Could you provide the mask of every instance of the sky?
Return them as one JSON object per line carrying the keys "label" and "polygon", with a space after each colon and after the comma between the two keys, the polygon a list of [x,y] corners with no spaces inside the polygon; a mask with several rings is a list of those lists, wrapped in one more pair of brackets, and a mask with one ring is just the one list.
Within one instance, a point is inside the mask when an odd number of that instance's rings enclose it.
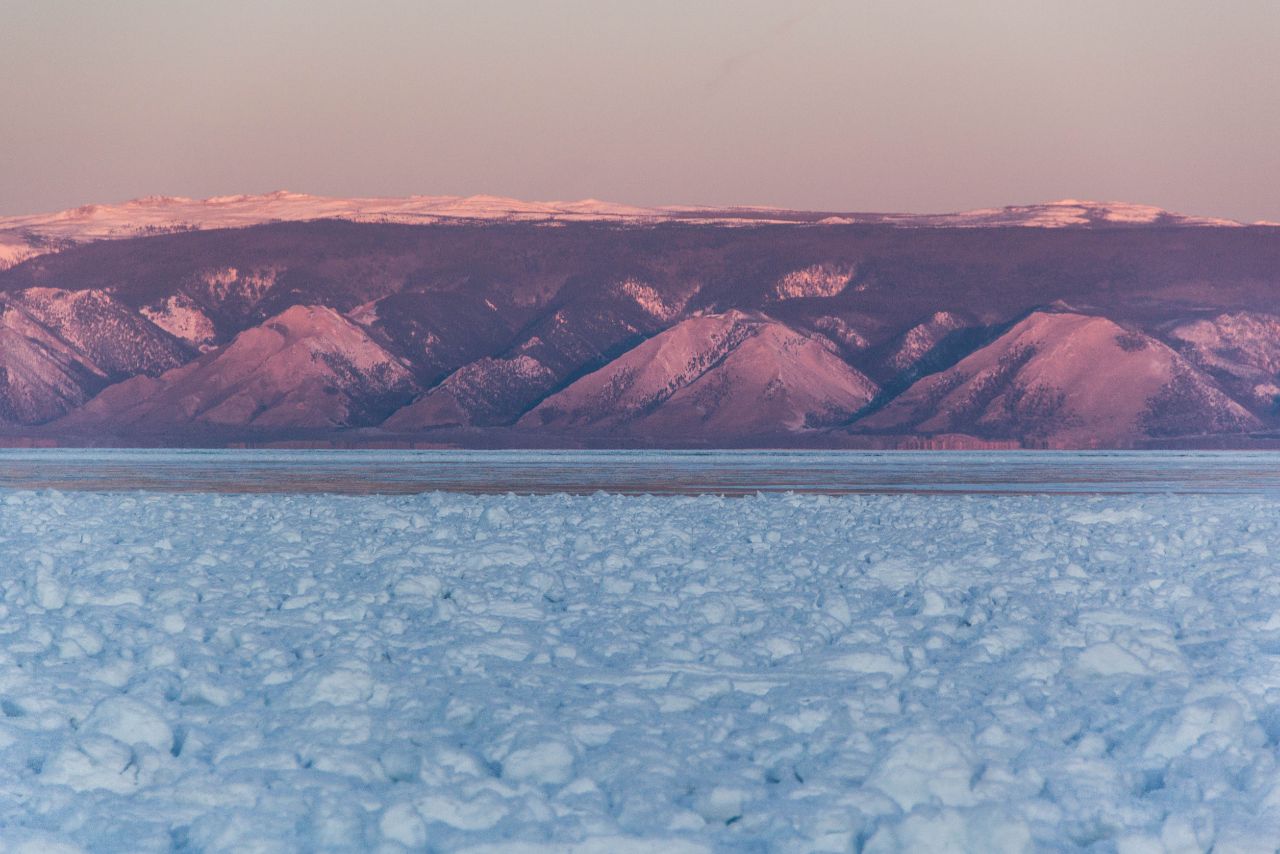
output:
{"label": "sky", "polygon": [[1033,0],[803,0],[793,3],[740,0],[507,0],[335,2],[328,0],[0,0],[0,214],[28,213],[155,194],[201,197],[282,189],[329,195],[499,195],[538,200],[593,198],[636,204],[755,204],[819,210],[939,212],[1070,198],[1137,201],[1195,214],[1280,221],[1280,4],[1271,0],[1074,0],[1068,3]]}

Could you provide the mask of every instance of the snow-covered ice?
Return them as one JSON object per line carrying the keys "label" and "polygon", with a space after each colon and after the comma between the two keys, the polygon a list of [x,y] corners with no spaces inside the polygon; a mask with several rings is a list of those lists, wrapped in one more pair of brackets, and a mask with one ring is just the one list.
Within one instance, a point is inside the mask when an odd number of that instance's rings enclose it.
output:
{"label": "snow-covered ice", "polygon": [[111,850],[832,851],[1273,851],[1280,834],[1280,502],[1269,496],[598,496],[105,494],[2,490],[0,502],[0,848],[37,851]]}

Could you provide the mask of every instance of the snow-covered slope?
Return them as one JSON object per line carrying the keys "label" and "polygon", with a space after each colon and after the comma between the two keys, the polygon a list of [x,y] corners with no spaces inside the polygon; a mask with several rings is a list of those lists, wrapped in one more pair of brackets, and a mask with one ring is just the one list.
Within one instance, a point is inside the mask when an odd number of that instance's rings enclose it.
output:
{"label": "snow-covered slope", "polygon": [[555,386],[554,371],[527,353],[508,358],[485,357],[461,367],[417,401],[392,415],[382,426],[388,430],[402,432],[449,426],[492,426],[509,422],[512,412],[519,413]]}
{"label": "snow-covered slope", "polygon": [[34,288],[0,297],[0,423],[28,425],[50,421],[79,406],[107,384],[136,375],[154,375],[179,365],[190,355],[182,344],[101,290],[68,291],[48,288]]}
{"label": "snow-covered slope", "polygon": [[952,312],[938,311],[900,336],[893,344],[886,356],[885,362],[888,367],[897,372],[905,372],[911,370],[948,335],[965,327],[965,321]]}
{"label": "snow-covered slope", "polygon": [[[484,221],[572,222],[581,221],[642,224],[666,221],[735,224],[791,223],[824,225],[885,224],[907,227],[1077,227],[1154,224],[1200,226],[1233,226],[1241,223],[1219,218],[1185,216],[1147,205],[1073,200],[944,214],[838,213],[749,206],[721,207],[672,206],[642,207],[594,200],[534,202],[485,195],[333,198],[279,190],[270,194],[225,196],[201,199],[155,195],[116,204],[94,204],[52,213],[0,217],[0,270],[30,257],[88,241],[136,237],[188,230],[243,227],[269,222],[327,219],[414,224]],[[793,284],[782,284],[780,296],[793,289]]]}
{"label": "snow-covered slope", "polygon": [[665,296],[652,286],[634,278],[627,278],[617,284],[617,290],[634,301],[645,312],[657,321],[666,321],[677,315],[687,303],[688,295]]}
{"label": "snow-covered slope", "polygon": [[1270,409],[1280,406],[1280,316],[1262,313],[1235,312],[1220,315],[1210,320],[1200,320],[1178,326],[1169,335],[1183,345],[1192,360],[1220,377],[1254,405]]}
{"label": "snow-covered slope", "polygon": [[191,297],[184,293],[178,293],[167,296],[152,305],[143,307],[139,312],[157,326],[176,338],[183,341],[199,350],[204,351],[211,348],[217,339],[216,330],[211,320]]}
{"label": "snow-covered slope", "polygon": [[0,270],[6,269],[42,253],[36,242],[28,236],[16,231],[6,232],[0,230]]}
{"label": "snow-covered slope", "polygon": [[180,365],[190,357],[189,350],[162,329],[103,291],[95,289],[73,291],[49,288],[30,288],[13,296],[30,314],[102,369],[112,379],[122,379],[138,374],[155,375]]}
{"label": "snow-covered slope", "polygon": [[838,295],[849,285],[854,273],[853,269],[847,266],[828,264],[816,264],[788,273],[780,278],[775,287],[774,298],[784,300],[808,297],[832,297]]}
{"label": "snow-covered slope", "polygon": [[813,328],[817,330],[835,343],[843,346],[848,353],[856,353],[869,347],[870,343],[865,335],[845,318],[832,315],[821,315],[813,319]]}
{"label": "snow-covered slope", "polygon": [[117,204],[93,204],[54,213],[0,217],[0,267],[67,245],[105,239],[119,239],[199,229],[236,228],[278,221],[305,221],[323,219],[414,224],[434,224],[462,221],[642,221],[654,219],[706,219],[699,209],[675,212],[588,200],[573,202],[530,202],[492,196],[436,196],[335,198],[283,191],[259,195],[237,195],[198,199],[163,196],[145,197]]}
{"label": "snow-covered slope", "polygon": [[794,431],[825,425],[848,417],[875,395],[876,385],[843,361],[826,340],[810,336],[763,316],[733,311],[722,314],[697,316],[679,323],[541,403],[520,421],[522,426],[561,430],[601,431],[643,429],[650,437],[698,435],[729,436]]}
{"label": "snow-covered slope", "polygon": [[41,323],[19,304],[11,300],[0,300],[0,424],[38,424],[58,417],[84,402],[107,383],[106,373],[80,352]]}
{"label": "snow-covered slope", "polygon": [[70,429],[89,427],[163,429],[188,424],[265,428],[323,428],[359,425],[379,421],[410,398],[415,390],[410,372],[402,362],[372,341],[364,331],[329,308],[296,305],[265,323],[240,334],[229,345],[155,378],[140,376],[111,387],[60,423]]}
{"label": "snow-covered slope", "polygon": [[250,315],[259,302],[276,285],[276,271],[270,268],[260,269],[243,269],[233,266],[224,266],[202,270],[189,281],[186,286],[190,296],[200,304],[221,314],[243,317]]}
{"label": "snow-covered slope", "polygon": [[1256,418],[1226,395],[1210,379],[1167,346],[1142,333],[1124,329],[1106,318],[1070,313],[1035,312],[1008,330],[1004,335],[947,370],[923,378],[881,410],[857,423],[857,429],[875,431],[963,432],[986,437],[1040,439],[1052,445],[1080,446],[1120,444],[1142,438],[1239,431],[1258,427]]}
{"label": "snow-covered slope", "polygon": [[1070,199],[1046,203],[973,210],[959,213],[934,215],[891,215],[894,221],[902,224],[953,227],[1006,227],[1010,226],[1052,228],[1121,225],[1240,226],[1240,222],[1222,218],[1192,216],[1171,212],[1155,206],[1112,201],[1108,202]]}

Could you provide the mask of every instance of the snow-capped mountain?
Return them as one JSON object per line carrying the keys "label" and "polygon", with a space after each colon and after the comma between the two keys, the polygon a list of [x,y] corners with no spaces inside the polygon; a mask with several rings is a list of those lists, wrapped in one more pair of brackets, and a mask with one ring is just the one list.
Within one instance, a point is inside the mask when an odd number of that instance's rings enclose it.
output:
{"label": "snow-capped mountain", "polygon": [[294,306],[263,324],[240,333],[229,345],[156,377],[139,376],[111,387],[60,422],[69,429],[98,428],[118,429],[143,425],[148,429],[171,429],[190,424],[213,426],[275,428],[331,428],[377,423],[411,398],[416,389],[407,365],[374,343],[363,330],[331,309],[317,306]]}
{"label": "snow-capped mountain", "polygon": [[874,396],[877,385],[844,361],[825,338],[805,334],[767,317],[731,311],[724,314],[703,315],[684,320],[543,401],[520,420],[520,425],[564,431],[621,430],[651,434],[708,438],[794,432],[845,422]]}
{"label": "snow-capped mountain", "polygon": [[1136,436],[1178,436],[1199,430],[1215,433],[1257,429],[1258,420],[1169,347],[1138,331],[1128,330],[1103,317],[1069,313],[1034,312],[991,343],[946,370],[921,379],[877,413],[859,421],[855,429],[866,431],[961,433],[996,439],[1037,439],[1059,447],[1110,446]]}
{"label": "snow-capped mountain", "polygon": [[[336,219],[357,222],[429,225],[485,222],[494,223],[526,222],[549,223],[588,222],[645,225],[666,222],[735,225],[792,224],[821,225],[877,224],[904,227],[1100,227],[1126,225],[1241,226],[1227,219],[1181,215],[1148,205],[1072,200],[943,214],[843,213],[750,206],[722,207],[674,206],[644,207],[594,200],[534,202],[494,196],[434,196],[334,198],[280,190],[269,194],[224,196],[201,199],[167,196],[150,196],[114,204],[92,204],[53,213],[0,217],[0,270],[30,258],[96,240],[123,239],[201,229],[242,228],[265,223]],[[803,282],[799,280],[780,291],[782,297]]]}
{"label": "snow-capped mountain", "polygon": [[1128,446],[1145,443],[1266,442],[1280,430],[1280,228],[1237,228],[1139,206],[1072,202],[932,217],[809,214],[765,209],[629,208],[593,202],[532,204],[493,199],[331,200],[277,194],[198,201],[153,199],[4,224],[43,253],[0,272],[0,441],[218,443],[308,440],[472,445],[749,444],[898,447],[921,443]]}

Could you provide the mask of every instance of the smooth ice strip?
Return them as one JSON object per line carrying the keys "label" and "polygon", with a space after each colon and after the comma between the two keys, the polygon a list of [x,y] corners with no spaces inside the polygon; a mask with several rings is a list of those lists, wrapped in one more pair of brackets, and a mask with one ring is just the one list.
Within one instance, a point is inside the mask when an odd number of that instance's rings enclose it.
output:
{"label": "smooth ice strip", "polygon": [[[54,449],[0,449],[0,488],[60,490],[264,493],[411,494],[434,491],[533,494],[751,494],[769,492],[892,494],[981,493],[1026,494],[1177,494],[1280,495],[1280,469],[1273,451],[997,451],[949,452],[770,450],[361,450],[96,449],[58,448]],[[1114,511],[1108,510],[1092,521],[1107,522]]]}

